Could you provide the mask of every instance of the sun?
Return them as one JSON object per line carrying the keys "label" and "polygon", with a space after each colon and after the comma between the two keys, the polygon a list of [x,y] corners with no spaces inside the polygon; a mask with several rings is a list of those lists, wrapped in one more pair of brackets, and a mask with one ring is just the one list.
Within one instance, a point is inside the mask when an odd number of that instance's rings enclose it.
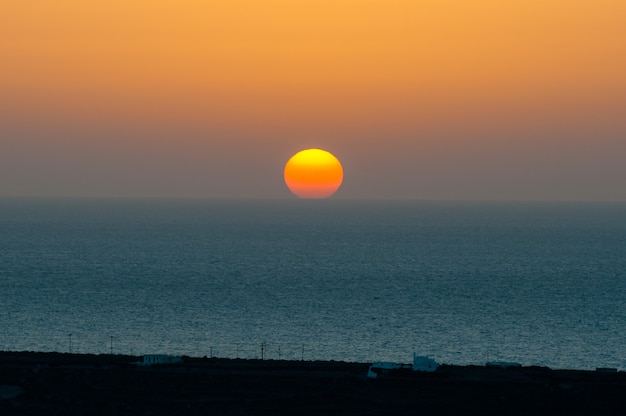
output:
{"label": "sun", "polygon": [[315,148],[300,151],[291,157],[287,162],[284,169],[284,179],[287,186],[291,192],[300,198],[309,199],[322,199],[330,197],[338,190],[342,183],[343,179],[343,169],[341,163],[334,155],[327,151]]}

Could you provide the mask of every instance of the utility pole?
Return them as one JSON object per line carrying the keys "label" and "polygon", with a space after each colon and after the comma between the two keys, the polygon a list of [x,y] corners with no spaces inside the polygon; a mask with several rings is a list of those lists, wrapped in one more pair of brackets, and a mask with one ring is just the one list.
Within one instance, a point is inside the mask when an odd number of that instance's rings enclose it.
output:
{"label": "utility pole", "polygon": [[112,356],[113,352],[113,336],[110,336],[110,353]]}
{"label": "utility pole", "polygon": [[71,355],[72,351],[72,335],[70,332],[69,337],[69,352]]}
{"label": "utility pole", "polygon": [[264,341],[261,345],[261,360],[264,360],[265,347],[265,343]]}

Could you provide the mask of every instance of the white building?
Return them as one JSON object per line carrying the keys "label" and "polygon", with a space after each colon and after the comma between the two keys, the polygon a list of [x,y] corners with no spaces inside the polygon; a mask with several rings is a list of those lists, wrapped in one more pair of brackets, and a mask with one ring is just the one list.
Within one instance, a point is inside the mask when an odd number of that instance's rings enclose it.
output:
{"label": "white building", "polygon": [[152,354],[148,355],[144,355],[142,362],[137,363],[138,365],[147,366],[161,364],[161,365],[166,364],[172,364],[181,363],[182,359],[181,357],[162,354]]}
{"label": "white building", "polygon": [[414,352],[413,363],[413,371],[434,372],[438,367],[438,363],[433,359],[426,356],[417,356]]}
{"label": "white building", "polygon": [[367,377],[370,378],[377,378],[386,374],[393,370],[410,369],[414,371],[427,372],[433,372],[438,368],[438,364],[434,359],[424,356],[417,356],[414,352],[413,364],[405,364],[389,362],[378,362],[374,363],[369,367]]}

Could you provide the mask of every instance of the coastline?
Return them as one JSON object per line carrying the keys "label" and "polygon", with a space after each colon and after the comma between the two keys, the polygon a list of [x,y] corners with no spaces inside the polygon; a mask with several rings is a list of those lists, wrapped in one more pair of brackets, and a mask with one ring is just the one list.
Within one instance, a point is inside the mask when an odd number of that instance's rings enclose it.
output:
{"label": "coastline", "polygon": [[370,364],[332,361],[307,361],[263,360],[184,357],[180,363],[165,365],[141,366],[134,364],[142,357],[123,355],[95,355],[56,353],[0,351],[0,415],[88,414],[150,414],[155,415],[178,414],[206,414],[237,415],[293,414],[306,415],[329,414],[353,415],[408,414],[530,414],[606,415],[619,414],[626,408],[626,372],[611,371],[555,370],[544,367],[501,368],[497,367],[441,365],[434,373],[406,371],[391,373],[380,379],[368,379],[366,375]]}

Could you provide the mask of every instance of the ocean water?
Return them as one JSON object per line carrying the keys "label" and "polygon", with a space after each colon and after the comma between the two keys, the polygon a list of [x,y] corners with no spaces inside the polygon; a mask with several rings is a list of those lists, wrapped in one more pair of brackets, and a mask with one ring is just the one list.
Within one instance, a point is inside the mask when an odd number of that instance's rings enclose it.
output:
{"label": "ocean water", "polygon": [[411,362],[413,352],[450,364],[478,364],[498,360],[561,368],[626,367],[626,204],[560,203],[478,203],[320,200],[232,201],[198,200],[51,200],[4,199],[0,201],[0,350],[143,354],[152,353],[245,358]]}

